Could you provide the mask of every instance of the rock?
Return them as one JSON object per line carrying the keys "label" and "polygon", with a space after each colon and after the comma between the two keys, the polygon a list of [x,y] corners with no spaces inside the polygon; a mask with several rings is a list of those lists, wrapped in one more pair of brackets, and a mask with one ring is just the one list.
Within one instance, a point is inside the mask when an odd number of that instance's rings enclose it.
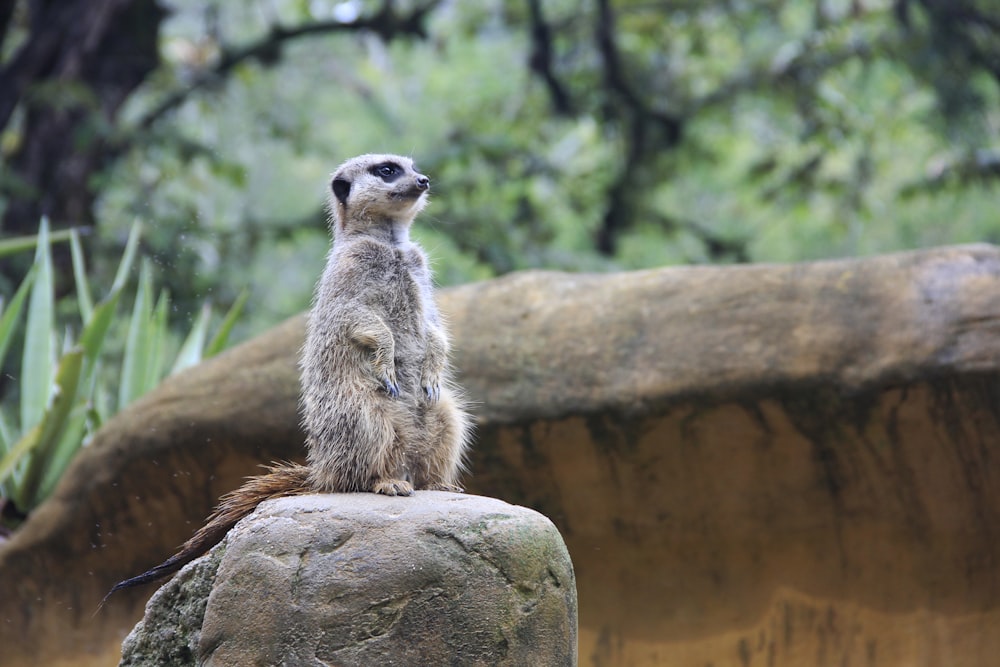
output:
{"label": "rock", "polygon": [[[719,667],[861,664],[870,667],[919,664],[992,665],[1000,648],[1000,465],[1000,248],[978,245],[807,264],[672,268],[610,275],[529,272],[446,291],[441,301],[453,333],[456,362],[479,421],[467,486],[470,491],[534,508],[554,520],[573,558],[580,601],[580,662],[586,665],[712,664]],[[295,361],[303,323],[297,319],[169,381],[110,422],[73,464],[53,496],[0,551],[0,641],[5,665],[114,665],[121,640],[141,615],[148,589],[113,597],[95,619],[92,610],[111,584],[163,560],[198,527],[217,498],[266,461],[301,457]]]}
{"label": "rock", "polygon": [[439,492],[418,492],[412,497],[387,497],[370,494],[332,494],[279,499],[262,504],[255,513],[236,526],[210,556],[191,564],[151,599],[144,619],[124,643],[122,665],[420,665],[576,665],[576,596],[572,566],[557,529],[539,513],[492,499]]}
{"label": "rock", "polygon": [[205,556],[191,563],[156,591],[147,604],[145,616],[123,641],[121,667],[178,667],[196,664],[196,658],[206,606],[215,581],[220,561],[225,552],[225,544],[220,544]]}

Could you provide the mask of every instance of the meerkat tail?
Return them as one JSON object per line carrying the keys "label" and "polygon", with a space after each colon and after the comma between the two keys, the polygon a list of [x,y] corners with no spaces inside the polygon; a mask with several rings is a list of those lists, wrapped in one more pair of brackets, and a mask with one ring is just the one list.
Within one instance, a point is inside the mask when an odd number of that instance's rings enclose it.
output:
{"label": "meerkat tail", "polygon": [[268,474],[251,477],[239,488],[223,496],[204,526],[182,545],[177,553],[162,563],[141,574],[115,584],[101,604],[112,594],[119,590],[152,582],[174,573],[215,546],[238,521],[252,512],[261,502],[273,498],[306,494],[316,492],[308,483],[308,467],[291,463],[266,466]]}

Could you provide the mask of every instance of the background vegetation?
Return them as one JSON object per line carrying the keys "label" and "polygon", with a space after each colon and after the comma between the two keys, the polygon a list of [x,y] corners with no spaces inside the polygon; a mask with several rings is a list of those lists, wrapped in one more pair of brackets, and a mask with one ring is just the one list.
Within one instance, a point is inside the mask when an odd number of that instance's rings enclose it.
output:
{"label": "background vegetation", "polygon": [[[364,151],[412,154],[433,182],[434,202],[415,231],[434,259],[440,283],[454,284],[530,267],[607,271],[680,263],[786,261],[866,254],[957,242],[1000,241],[1000,7],[992,0],[255,0],[25,0],[0,2],[0,226],[4,238],[33,236],[44,214],[56,231],[78,227],[87,272],[94,284],[111,286],[134,221],[144,221],[141,249],[153,280],[172,296],[165,316],[180,339],[210,300],[224,313],[243,292],[250,294],[236,336],[249,336],[306,307],[329,244],[323,206],[327,176],[341,160]],[[65,244],[53,256],[57,327],[76,313],[73,262]],[[0,294],[9,299],[28,274],[33,252],[0,258]],[[20,355],[8,355],[0,385],[4,401],[19,401]]]}
{"label": "background vegetation", "polygon": [[[77,225],[92,231],[84,244],[94,273],[112,275],[134,219],[148,222],[143,244],[176,304],[175,320],[194,317],[206,296],[225,306],[249,288],[243,336],[306,307],[328,243],[323,206],[327,176],[341,160],[364,151],[411,153],[433,180],[435,200],[418,232],[436,260],[439,279],[449,285],[528,267],[611,270],[690,262],[787,261],[890,251],[945,243],[1000,240],[996,185],[1000,171],[1000,10],[993,0],[488,0],[478,1],[300,0],[216,1],[43,0],[2,4],[0,92],[2,233],[32,234],[45,213],[56,230]],[[31,258],[4,263],[1,290],[10,295]],[[69,261],[56,255],[57,268],[68,274]]]}
{"label": "background vegetation", "polygon": [[[246,292],[233,305],[210,340],[207,332],[212,313],[211,305],[206,301],[183,342],[167,323],[171,304],[169,292],[163,289],[154,297],[151,263],[144,257],[135,289],[131,315],[119,313],[119,301],[129,282],[142,228],[137,223],[132,229],[111,287],[95,302],[77,229],[68,232],[75,289],[71,300],[78,309],[78,317],[62,328],[56,317],[55,278],[48,221],[43,217],[35,243],[34,259],[30,270],[8,303],[0,301],[0,367],[6,367],[5,357],[19,341],[18,368],[31,370],[6,376],[6,382],[17,389],[9,392],[17,398],[0,403],[0,541],[51,493],[74,456],[110,416],[156,386],[166,375],[176,373],[222,350],[246,300]],[[19,251],[22,241],[0,241],[0,257]],[[124,346],[117,354],[103,354],[108,341]]]}

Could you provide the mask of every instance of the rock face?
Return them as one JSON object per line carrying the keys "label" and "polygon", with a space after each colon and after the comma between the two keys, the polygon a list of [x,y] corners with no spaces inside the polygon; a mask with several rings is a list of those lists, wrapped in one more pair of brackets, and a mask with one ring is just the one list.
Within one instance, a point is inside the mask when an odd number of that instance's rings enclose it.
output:
{"label": "rock face", "polygon": [[[458,367],[479,421],[467,486],[470,491],[534,508],[554,520],[573,558],[580,603],[579,662],[586,665],[841,666],[992,666],[1000,652],[1000,325],[1000,248],[977,245],[850,260],[791,265],[677,268],[612,275],[525,273],[446,291],[441,305],[450,322]],[[269,460],[301,457],[295,360],[303,324],[299,318],[170,381],[109,423],[69,470],[54,495],[0,552],[0,639],[4,665],[115,665],[121,640],[141,615],[148,589],[114,597],[95,619],[92,610],[111,584],[161,561],[199,525],[217,498]]]}
{"label": "rock face", "polygon": [[184,667],[198,665],[198,648],[208,600],[215,582],[220,561],[225,552],[225,544],[220,544],[205,556],[191,563],[156,591],[148,603],[145,615],[123,642],[121,667]]}
{"label": "rock face", "polygon": [[359,494],[332,494],[280,499],[263,503],[251,517],[238,524],[210,556],[190,565],[152,598],[143,620],[124,642],[122,665],[344,665],[576,665],[576,594],[570,558],[555,526],[539,513],[489,498],[423,491],[407,498]]}

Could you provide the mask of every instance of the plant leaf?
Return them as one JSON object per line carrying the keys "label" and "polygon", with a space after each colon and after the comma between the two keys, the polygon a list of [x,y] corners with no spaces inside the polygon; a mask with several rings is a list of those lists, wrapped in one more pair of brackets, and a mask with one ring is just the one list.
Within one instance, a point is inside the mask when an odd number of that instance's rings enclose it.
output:
{"label": "plant leaf", "polygon": [[38,273],[32,287],[29,301],[21,373],[21,429],[28,429],[40,421],[48,404],[52,388],[52,369],[55,356],[53,352],[54,310],[53,274],[48,232],[48,221],[43,217],[39,232],[39,241],[36,250],[35,264]]}
{"label": "plant leaf", "polygon": [[93,403],[101,381],[99,374],[100,362],[100,354],[103,348],[108,332],[117,312],[117,305],[121,294],[119,290],[114,290],[97,305],[92,312],[92,317],[81,333],[80,344],[83,348],[85,357],[81,380],[81,391],[87,398],[89,402]]}
{"label": "plant leaf", "polygon": [[16,466],[38,443],[41,433],[41,425],[39,424],[32,428],[17,441],[0,460],[0,482],[4,482],[8,487],[9,497],[13,498],[20,507],[23,500],[15,485],[5,483],[13,473]]}
{"label": "plant leaf", "polygon": [[84,349],[88,361],[92,363],[96,361],[103,346],[107,333],[114,318],[121,292],[115,289],[93,309],[91,317],[81,333],[80,342]]}
{"label": "plant leaf", "polygon": [[6,454],[16,437],[15,432],[10,423],[4,410],[0,406],[0,456]]}
{"label": "plant leaf", "polygon": [[82,401],[78,401],[71,411],[55,446],[48,457],[38,493],[36,498],[39,502],[50,495],[55,486],[82,445],[84,432],[88,415],[87,404]]}
{"label": "plant leaf", "polygon": [[149,362],[147,366],[142,393],[146,393],[156,387],[162,378],[168,332],[167,319],[170,300],[168,291],[164,289],[160,293],[152,318],[150,330]]}
{"label": "plant leaf", "polygon": [[141,394],[147,371],[150,353],[152,312],[151,297],[151,270],[148,261],[144,259],[140,269],[140,276],[127,333],[119,387],[118,405],[116,409],[121,410]]}
{"label": "plant leaf", "polygon": [[[39,236],[34,234],[33,236],[21,236],[0,240],[0,257],[3,257],[27,251],[34,248],[37,251]],[[62,242],[70,239],[72,230],[59,230],[50,233],[49,238],[50,243]]]}
{"label": "plant leaf", "polygon": [[[2,406],[0,406],[0,461],[3,461],[9,452],[15,437],[13,430],[10,426]],[[7,483],[4,477],[0,477],[0,498],[6,497],[10,497],[10,490],[14,485]]]}
{"label": "plant leaf", "polygon": [[27,295],[36,275],[35,267],[33,266],[25,277],[9,304],[0,317],[0,367],[1,369],[18,323]]}
{"label": "plant leaf", "polygon": [[228,338],[241,313],[249,297],[249,291],[243,290],[231,307],[225,316],[223,321],[219,329],[206,348],[203,354],[203,358],[208,358],[217,354],[223,350],[228,342]]}
{"label": "plant leaf", "polygon": [[184,369],[195,365],[201,361],[208,327],[211,315],[211,305],[206,301],[202,306],[198,315],[191,329],[181,347],[170,373],[172,375]]}
{"label": "plant leaf", "polygon": [[[7,419],[6,412],[0,404],[0,462],[5,459],[16,437],[14,432]],[[9,497],[14,487],[14,479],[7,482],[4,476],[0,476],[0,498]]]}
{"label": "plant leaf", "polygon": [[97,431],[110,416],[114,414],[111,405],[111,391],[102,383],[97,383],[91,395],[91,401],[88,414],[88,429],[89,433],[93,433]]}
{"label": "plant leaf", "polygon": [[131,229],[129,236],[112,285],[112,290],[121,290],[124,286],[130,272],[135,259],[141,234],[141,222],[135,221]]}
{"label": "plant leaf", "polygon": [[41,484],[47,469],[52,463],[54,451],[65,431],[67,420],[73,406],[76,402],[84,354],[83,348],[78,346],[61,358],[56,377],[54,397],[51,405],[38,425],[38,430],[32,429],[32,433],[37,433],[37,437],[22,455],[33,450],[19,488],[15,497],[20,507],[29,510],[38,504],[43,497],[40,492]]}
{"label": "plant leaf", "polygon": [[90,322],[93,309],[93,303],[87,277],[84,256],[80,242],[78,230],[74,228],[70,230],[70,244],[77,298],[83,324]]}

